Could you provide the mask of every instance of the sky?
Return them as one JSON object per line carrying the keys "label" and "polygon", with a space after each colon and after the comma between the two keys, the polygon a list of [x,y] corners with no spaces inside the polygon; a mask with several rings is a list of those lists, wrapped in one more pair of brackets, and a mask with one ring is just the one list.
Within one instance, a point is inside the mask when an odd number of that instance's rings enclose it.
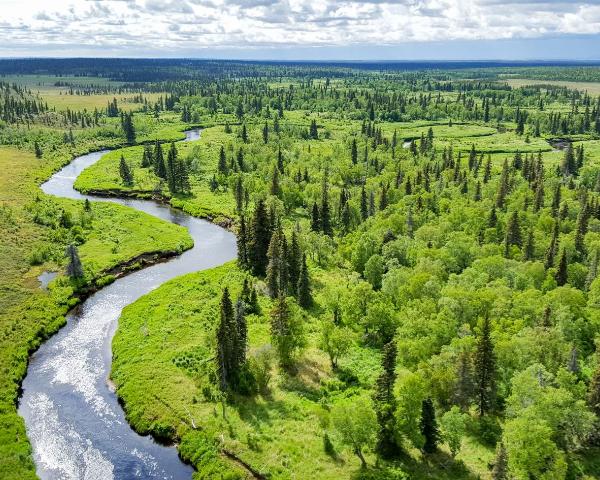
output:
{"label": "sky", "polygon": [[559,60],[600,60],[600,0],[575,1],[553,0],[209,0],[0,0],[0,57],[56,56],[125,57],[175,57],[292,60]]}

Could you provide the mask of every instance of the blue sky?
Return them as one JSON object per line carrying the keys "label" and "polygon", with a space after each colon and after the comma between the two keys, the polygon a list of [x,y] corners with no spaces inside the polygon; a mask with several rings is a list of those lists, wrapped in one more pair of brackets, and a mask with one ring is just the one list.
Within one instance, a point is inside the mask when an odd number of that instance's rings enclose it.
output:
{"label": "blue sky", "polygon": [[533,59],[600,60],[600,0],[581,2],[554,0],[254,0],[54,0],[27,0],[25,9],[23,0],[0,0],[0,57],[42,56],[101,56],[221,58],[299,60],[428,60],[485,59],[528,60]]}

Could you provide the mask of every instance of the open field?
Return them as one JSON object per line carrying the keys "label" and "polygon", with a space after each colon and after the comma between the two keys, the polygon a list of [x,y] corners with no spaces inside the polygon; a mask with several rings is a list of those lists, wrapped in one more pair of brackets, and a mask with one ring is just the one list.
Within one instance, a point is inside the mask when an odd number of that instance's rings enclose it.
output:
{"label": "open field", "polygon": [[586,92],[591,95],[600,95],[600,82],[578,82],[554,80],[540,80],[521,78],[508,78],[501,80],[509,84],[512,87],[518,88],[520,87],[534,85],[549,85],[559,87],[564,87],[575,90]]}

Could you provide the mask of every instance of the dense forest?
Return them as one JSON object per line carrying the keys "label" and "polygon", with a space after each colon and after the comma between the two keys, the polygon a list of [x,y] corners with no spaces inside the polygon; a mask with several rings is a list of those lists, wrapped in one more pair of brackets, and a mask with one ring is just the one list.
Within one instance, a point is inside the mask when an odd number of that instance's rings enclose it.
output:
{"label": "dense forest", "polygon": [[[115,148],[79,176],[74,187],[87,193],[154,199],[231,229],[237,235],[238,261],[172,280],[124,309],[114,341],[112,377],[132,428],[178,446],[180,456],[196,468],[196,478],[533,479],[600,479],[600,97],[592,93],[600,68],[588,65],[380,65],[235,62],[39,60],[0,61],[0,221],[3,278],[0,282],[0,349],[3,373],[0,388],[0,477],[35,478],[33,460],[16,404],[29,353],[64,322],[64,314],[86,294],[114,280],[116,270],[145,252],[171,255],[191,247],[184,230],[115,205],[63,200],[43,194],[36,186],[75,155],[108,147]],[[61,272],[43,292],[34,278],[43,271]],[[202,127],[200,140],[175,144],[190,127]],[[512,87],[507,78],[531,79],[528,85]]]}

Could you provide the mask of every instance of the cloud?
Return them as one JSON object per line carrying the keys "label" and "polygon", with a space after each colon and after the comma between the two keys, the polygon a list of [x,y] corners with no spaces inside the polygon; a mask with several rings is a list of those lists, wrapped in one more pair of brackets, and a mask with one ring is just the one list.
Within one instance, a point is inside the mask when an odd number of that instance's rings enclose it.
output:
{"label": "cloud", "polygon": [[600,34],[600,0],[578,2],[559,0],[319,0],[186,0],[55,0],[51,3],[46,0],[28,0],[28,9],[22,9],[22,0],[2,0],[3,13],[0,34],[0,54],[7,55],[28,48],[34,54],[53,51],[67,45],[79,45],[82,53],[92,44],[94,52],[103,47],[109,52],[147,51],[149,55],[154,54],[232,49],[236,51],[251,50],[256,48],[285,49],[289,47],[301,48],[345,48],[350,51],[358,46],[367,47],[417,45],[435,42],[478,42]]}

